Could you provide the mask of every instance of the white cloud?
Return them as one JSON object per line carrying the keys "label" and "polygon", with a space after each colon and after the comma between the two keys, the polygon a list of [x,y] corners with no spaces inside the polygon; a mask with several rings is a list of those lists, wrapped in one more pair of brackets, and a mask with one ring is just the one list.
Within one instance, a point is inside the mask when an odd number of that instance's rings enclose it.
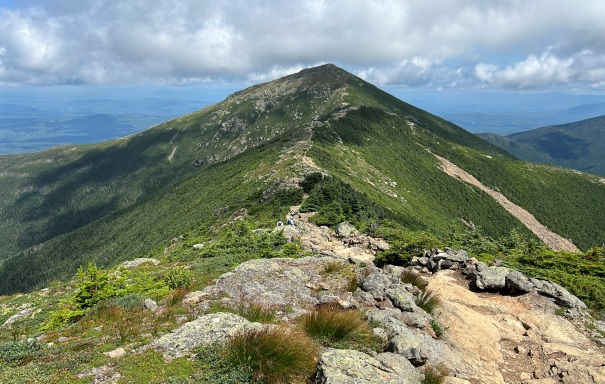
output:
{"label": "white cloud", "polygon": [[64,83],[117,84],[129,83],[186,84],[212,82],[252,82],[269,80],[296,69],[332,61],[376,83],[432,87],[460,87],[540,88],[556,86],[599,87],[605,80],[602,68],[605,61],[605,8],[600,0],[535,0],[530,2],[518,0],[486,1],[482,0],[382,0],[316,0],[301,2],[286,2],[274,0],[185,0],[177,2],[165,0],[88,0],[27,0],[20,8],[0,10],[0,78],[0,84],[43,84]]}

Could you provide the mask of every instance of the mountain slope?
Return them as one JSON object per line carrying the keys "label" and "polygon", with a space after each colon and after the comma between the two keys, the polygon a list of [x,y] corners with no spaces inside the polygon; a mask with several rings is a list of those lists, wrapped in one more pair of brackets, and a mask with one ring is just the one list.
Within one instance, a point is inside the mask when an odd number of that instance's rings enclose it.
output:
{"label": "mountain slope", "polygon": [[315,171],[328,173],[382,209],[381,217],[365,217],[357,211],[361,229],[382,218],[396,221],[412,229],[426,229],[444,234],[477,226],[492,237],[507,235],[514,227],[529,235],[530,231],[486,193],[442,172],[435,154],[447,159],[533,214],[537,220],[583,249],[605,241],[601,224],[605,219],[605,185],[591,175],[577,174],[567,170],[524,163],[453,124],[403,102],[335,66],[325,65],[240,91],[220,103],[125,138],[91,146],[61,147],[34,154],[0,157],[0,217],[0,239],[5,245],[0,254],[0,292],[13,292],[43,285],[53,279],[70,276],[79,265],[92,261],[105,265],[165,249],[174,237],[193,231],[202,238],[211,236],[213,230],[236,217],[250,216],[258,226],[271,227],[285,201],[272,198],[279,189],[296,187],[301,179]]}
{"label": "mountain slope", "polygon": [[478,136],[495,145],[526,161],[538,162],[556,165],[605,176],[605,161],[602,154],[605,149],[605,115],[589,119],[567,124],[545,127],[509,135],[504,137],[493,134],[479,134]]}

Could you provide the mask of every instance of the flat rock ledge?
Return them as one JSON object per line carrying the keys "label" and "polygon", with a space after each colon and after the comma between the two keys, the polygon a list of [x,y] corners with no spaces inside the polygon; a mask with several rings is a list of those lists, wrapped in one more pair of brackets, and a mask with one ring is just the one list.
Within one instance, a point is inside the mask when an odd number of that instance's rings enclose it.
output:
{"label": "flat rock ledge", "polygon": [[318,364],[318,371],[315,382],[319,384],[369,384],[373,383],[394,384],[415,384],[420,383],[423,379],[423,375],[419,372],[403,357],[399,355],[391,353],[382,353],[372,357],[362,352],[354,350],[346,350],[330,349],[322,354],[321,358]]}
{"label": "flat rock ledge", "polygon": [[200,346],[211,345],[217,343],[223,343],[230,337],[242,331],[256,329],[262,329],[265,325],[258,323],[253,323],[240,316],[230,313],[216,313],[204,315],[185,324],[156,340],[147,347],[163,352],[164,358],[168,360],[191,355],[192,350]]}

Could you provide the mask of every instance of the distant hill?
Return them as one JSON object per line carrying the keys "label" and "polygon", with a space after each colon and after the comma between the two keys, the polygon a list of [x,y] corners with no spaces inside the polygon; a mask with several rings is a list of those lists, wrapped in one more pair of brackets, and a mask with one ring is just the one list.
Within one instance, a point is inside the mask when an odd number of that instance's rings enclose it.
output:
{"label": "distant hill", "polygon": [[519,158],[528,161],[552,164],[556,165],[605,176],[605,116],[597,117],[567,124],[544,127],[524,132],[503,136],[487,133],[477,135],[489,142],[502,148]]}
{"label": "distant hill", "polygon": [[[319,172],[333,177],[330,185],[316,194],[327,225],[339,218],[350,218],[361,230],[373,228],[377,222],[388,220],[410,229],[430,231],[444,235],[477,227],[492,238],[507,235],[514,229],[532,237],[530,230],[500,204],[505,199],[526,210],[544,226],[583,249],[605,242],[605,185],[596,177],[551,166],[543,166],[519,161],[505,151],[447,121],[404,102],[334,65],[324,65],[237,92],[223,101],[133,135],[95,145],[59,147],[36,153],[0,157],[0,294],[32,289],[55,279],[72,276],[78,267],[91,261],[107,266],[124,260],[157,253],[170,246],[172,239],[193,231],[207,237],[224,223],[251,215],[260,227],[272,228],[290,189],[297,193],[304,177]],[[444,172],[446,161],[467,173],[465,182]]]}

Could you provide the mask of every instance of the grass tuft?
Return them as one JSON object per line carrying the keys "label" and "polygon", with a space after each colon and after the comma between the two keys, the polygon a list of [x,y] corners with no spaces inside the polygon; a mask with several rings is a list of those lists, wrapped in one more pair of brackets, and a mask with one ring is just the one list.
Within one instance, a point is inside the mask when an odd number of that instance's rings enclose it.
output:
{"label": "grass tuft", "polygon": [[228,341],[225,348],[225,358],[231,366],[238,367],[242,370],[252,372],[254,379],[269,384],[280,383],[303,382],[310,377],[315,370],[316,359],[319,353],[319,347],[313,340],[304,334],[281,327],[269,327],[261,329],[249,330],[239,333]]}
{"label": "grass tuft", "polygon": [[440,365],[436,367],[430,366],[426,366],[423,370],[424,378],[421,384],[440,384],[444,383],[445,379],[448,375],[447,367]]}
{"label": "grass tuft", "polygon": [[330,305],[323,305],[300,317],[300,322],[304,330],[311,336],[323,344],[334,347],[343,346],[343,343],[364,343],[364,341],[371,341],[373,336],[370,328],[367,322],[362,318],[362,314],[358,311],[344,309],[334,304]]}
{"label": "grass tuft", "polygon": [[429,314],[433,314],[437,308],[441,306],[441,301],[438,294],[431,292],[427,290],[423,290],[415,299],[415,302],[417,306],[421,308]]}
{"label": "grass tuft", "polygon": [[410,284],[420,289],[420,290],[424,290],[427,286],[428,285],[422,278],[419,273],[411,269],[407,269],[402,272],[400,277],[402,282],[408,284]]}

